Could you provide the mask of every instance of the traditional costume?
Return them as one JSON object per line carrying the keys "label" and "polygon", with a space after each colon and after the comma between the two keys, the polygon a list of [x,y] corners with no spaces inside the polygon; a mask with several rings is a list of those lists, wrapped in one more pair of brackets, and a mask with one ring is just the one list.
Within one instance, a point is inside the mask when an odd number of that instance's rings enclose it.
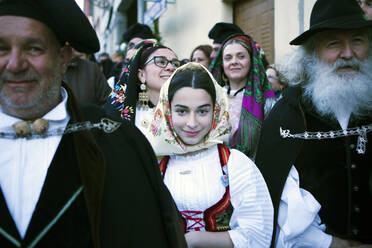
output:
{"label": "traditional costume", "polygon": [[138,72],[140,64],[147,61],[142,61],[142,54],[148,49],[154,49],[167,48],[158,44],[153,40],[145,40],[140,45],[128,66],[124,68],[119,80],[115,85],[104,106],[107,113],[112,116],[128,121],[134,124],[144,133],[145,133],[154,114],[154,103],[149,102],[143,103],[140,98],[140,94],[146,94],[140,88],[138,77]]}
{"label": "traditional costume", "polygon": [[[312,101],[303,99],[304,92],[301,86],[287,88],[283,93],[283,97],[274,107],[264,123],[260,144],[256,160],[257,165],[265,178],[273,201],[275,212],[275,222],[272,247],[329,247],[332,242],[332,236],[372,244],[372,230],[370,226],[372,219],[372,192],[371,147],[366,141],[371,139],[372,121],[371,115],[360,119],[355,118],[352,113],[345,114],[345,119],[340,118],[334,119],[319,115]],[[302,44],[313,35],[318,32],[333,28],[344,29],[351,29],[372,26],[372,22],[368,22],[363,19],[361,10],[356,1],[318,0],[315,4],[311,14],[310,29],[295,39],[290,43],[298,45]]]}
{"label": "traditional costume", "polygon": [[[0,107],[0,247],[165,247],[186,247],[180,221],[174,204],[168,191],[162,182],[156,163],[156,159],[150,145],[140,132],[129,124],[110,120],[100,107],[92,105],[78,105],[71,91],[66,84],[62,84],[61,93],[62,101],[38,120],[32,123],[32,129],[29,123],[7,114]],[[35,19],[45,24],[55,32],[62,46],[66,41],[79,51],[89,53],[99,51],[99,43],[96,35],[89,22],[74,0],[55,1],[51,0],[28,1],[22,0],[2,0],[0,4],[0,16],[12,15]],[[70,18],[64,18],[67,12]]]}
{"label": "traditional costume", "polygon": [[[176,134],[172,125],[172,115],[168,98],[168,88],[173,76],[165,83],[161,89],[159,102],[147,136],[151,143],[157,155],[170,155],[164,157],[160,163],[160,167],[164,181],[170,191],[183,218],[185,231],[227,231],[235,247],[267,247],[270,243],[272,228],[272,217],[273,211],[271,201],[264,181],[254,163],[246,156],[238,150],[228,148],[222,145],[222,141],[226,139],[230,131],[227,96],[208,71],[214,83],[216,91],[216,100],[214,108],[212,129],[200,143],[193,145],[185,145]],[[196,65],[194,63],[189,63],[177,69],[174,75],[180,70],[184,70]]]}
{"label": "traditional costume", "polygon": [[256,44],[252,38],[247,35],[233,35],[224,41],[221,48],[229,41],[238,39],[243,41],[252,49],[251,59],[251,63],[246,85],[242,89],[236,90],[231,90],[228,80],[224,79],[223,64],[223,48],[217,52],[216,57],[211,63],[210,70],[220,85],[224,86],[225,91],[229,97],[229,111],[231,119],[231,123],[233,128],[228,143],[229,147],[234,148],[241,151],[254,160],[259,140],[262,123],[265,116],[275,103],[275,95],[266,76],[265,64],[268,65],[261,48]]}

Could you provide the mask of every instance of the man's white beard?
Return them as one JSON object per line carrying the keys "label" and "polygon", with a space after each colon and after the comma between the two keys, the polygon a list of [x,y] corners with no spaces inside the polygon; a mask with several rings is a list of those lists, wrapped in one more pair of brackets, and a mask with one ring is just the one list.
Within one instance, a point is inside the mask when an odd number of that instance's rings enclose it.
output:
{"label": "man's white beard", "polygon": [[[349,118],[351,113],[355,117],[360,118],[364,117],[372,113],[372,56],[370,55],[366,60],[362,62],[355,58],[351,60],[338,59],[332,66],[319,60],[316,56],[312,56],[313,58],[308,60],[304,68],[308,77],[308,83],[304,85],[304,98],[312,101],[318,113],[322,116],[328,116],[333,119],[338,119],[343,116]],[[345,66],[350,66],[358,69],[355,71],[340,72],[336,69]]]}

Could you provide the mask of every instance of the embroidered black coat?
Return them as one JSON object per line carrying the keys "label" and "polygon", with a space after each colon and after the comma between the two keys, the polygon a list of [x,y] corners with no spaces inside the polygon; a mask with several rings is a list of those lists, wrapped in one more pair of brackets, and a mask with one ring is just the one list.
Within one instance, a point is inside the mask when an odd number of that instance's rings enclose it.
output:
{"label": "embroidered black coat", "polygon": [[[256,163],[267,183],[274,205],[274,227],[273,242],[274,242],[278,213],[278,209],[283,188],[292,165],[298,170],[300,178],[300,187],[310,192],[322,206],[319,214],[322,221],[327,227],[326,233],[343,238],[357,240],[368,243],[372,243],[372,229],[370,225],[372,221],[372,167],[371,144],[367,143],[365,155],[356,153],[357,136],[344,137],[333,139],[309,140],[288,138],[284,139],[280,135],[280,128],[289,129],[292,134],[298,133],[319,131],[326,132],[332,130],[340,130],[341,128],[337,122],[323,118],[317,115],[310,104],[301,102],[301,88],[294,87],[286,90],[283,97],[274,107],[264,123]],[[372,118],[370,117],[362,121],[350,121],[348,128],[371,124]],[[368,133],[368,139],[372,140],[372,135]]]}
{"label": "embroidered black coat", "polygon": [[[0,247],[65,247],[186,247],[180,218],[170,194],[162,181],[155,156],[150,145],[137,128],[123,121],[120,128],[109,135],[101,130],[82,131],[64,135],[48,170],[45,182],[38,202],[25,236],[22,240],[10,215],[2,193],[0,191]],[[85,121],[97,122],[105,115],[103,109],[92,105],[77,106],[69,89],[68,111],[71,118],[70,123]]]}

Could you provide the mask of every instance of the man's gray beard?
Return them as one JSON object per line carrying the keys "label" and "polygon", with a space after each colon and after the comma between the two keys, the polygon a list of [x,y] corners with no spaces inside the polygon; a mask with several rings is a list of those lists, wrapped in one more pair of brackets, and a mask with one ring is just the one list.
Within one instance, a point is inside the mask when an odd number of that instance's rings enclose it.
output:
{"label": "man's gray beard", "polygon": [[[362,118],[367,115],[371,115],[372,107],[372,50],[368,57],[365,61],[361,62],[355,58],[350,62],[340,59],[332,65],[326,63],[319,60],[317,56],[314,52],[314,47],[310,48],[305,46],[301,46],[289,56],[283,59],[283,63],[280,63],[278,69],[291,86],[296,86],[301,85],[304,89],[304,100],[310,100],[314,105],[317,112],[322,116],[327,116],[334,119],[338,116],[345,115],[351,112],[355,118]],[[336,72],[336,68],[344,63],[357,67],[360,71]],[[372,41],[370,44],[372,49]]]}
{"label": "man's gray beard", "polygon": [[[38,106],[42,108],[50,104],[48,103],[58,98],[60,94],[60,86],[59,81],[61,83],[62,77],[58,71],[58,68],[56,68],[52,76],[48,79],[48,86],[49,86],[45,92],[41,92],[31,101],[26,104],[15,104],[8,99],[3,93],[0,89],[0,100],[4,106],[5,106],[9,109],[12,109],[26,111],[30,111],[41,104],[45,106]],[[22,77],[29,80],[40,80],[40,77],[35,73],[30,73],[27,75]],[[1,88],[2,83],[5,79],[3,74],[0,78],[0,88]],[[18,77],[14,76],[8,74],[7,76],[12,77]]]}
{"label": "man's gray beard", "polygon": [[[304,91],[303,97],[312,101],[318,113],[322,116],[328,116],[334,118],[352,113],[355,118],[362,118],[372,113],[372,56],[370,55],[366,60],[362,62],[355,58],[350,60],[338,59],[332,66],[326,63],[321,61],[314,55],[306,60],[305,71],[308,76],[308,82],[303,85]],[[355,71],[337,71],[337,67],[351,66],[360,70]]]}

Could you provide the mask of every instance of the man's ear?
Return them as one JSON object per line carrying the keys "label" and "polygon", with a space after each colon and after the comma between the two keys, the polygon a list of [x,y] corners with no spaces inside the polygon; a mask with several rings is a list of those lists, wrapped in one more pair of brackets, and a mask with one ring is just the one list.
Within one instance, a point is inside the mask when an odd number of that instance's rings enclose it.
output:
{"label": "man's ear", "polygon": [[145,83],[146,81],[146,74],[144,70],[142,69],[138,69],[138,78],[141,83]]}
{"label": "man's ear", "polygon": [[71,46],[67,45],[64,46],[60,48],[61,67],[61,73],[63,74],[65,73],[70,62],[72,57],[72,50]]}

